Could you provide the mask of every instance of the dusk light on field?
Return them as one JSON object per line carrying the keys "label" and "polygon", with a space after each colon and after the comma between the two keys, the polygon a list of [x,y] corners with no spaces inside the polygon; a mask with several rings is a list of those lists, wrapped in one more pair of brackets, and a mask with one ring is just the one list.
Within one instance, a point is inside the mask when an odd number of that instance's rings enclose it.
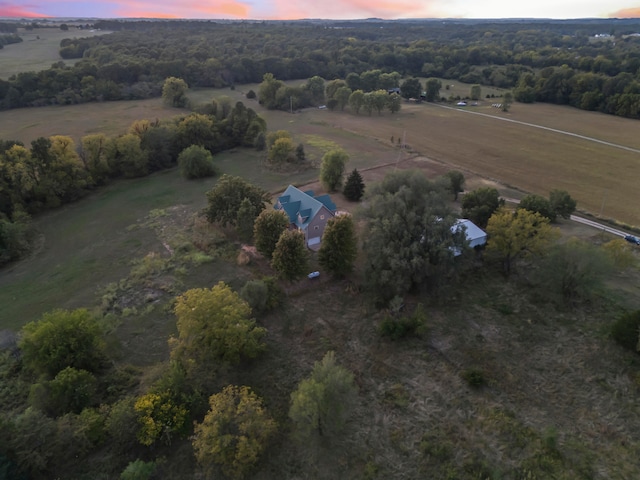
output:
{"label": "dusk light on field", "polygon": [[545,18],[556,19],[579,18],[635,18],[640,16],[640,8],[634,0],[616,0],[609,2],[576,0],[564,1],[543,0],[535,2],[512,2],[506,3],[501,0],[488,0],[484,3],[473,0],[458,0],[454,1],[436,0],[419,1],[401,0],[394,1],[388,0],[341,0],[330,2],[318,2],[314,0],[302,0],[295,2],[280,0],[251,0],[245,1],[227,0],[189,1],[179,2],[172,0],[147,0],[127,1],[123,0],[84,2],[73,0],[48,1],[44,0],[0,1],[0,17],[37,18],[58,17],[117,18],[121,17],[136,18],[256,19],[283,20],[310,18],[341,19],[354,19],[375,17],[386,19],[417,18]]}

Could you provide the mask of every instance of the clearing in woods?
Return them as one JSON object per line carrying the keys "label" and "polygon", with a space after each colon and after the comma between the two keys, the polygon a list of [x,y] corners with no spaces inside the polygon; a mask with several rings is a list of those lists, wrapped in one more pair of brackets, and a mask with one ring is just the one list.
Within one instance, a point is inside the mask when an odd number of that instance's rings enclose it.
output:
{"label": "clearing in woods", "polygon": [[0,51],[0,58],[2,65],[0,72],[0,78],[5,80],[18,73],[31,71],[35,72],[50,68],[52,64],[61,61],[67,65],[74,65],[79,59],[64,60],[59,56],[60,43],[63,39],[92,37],[98,35],[103,35],[111,32],[95,30],[77,30],[72,24],[66,32],[56,27],[37,28],[32,30],[18,29],[18,35],[24,40],[20,43],[6,45]]}

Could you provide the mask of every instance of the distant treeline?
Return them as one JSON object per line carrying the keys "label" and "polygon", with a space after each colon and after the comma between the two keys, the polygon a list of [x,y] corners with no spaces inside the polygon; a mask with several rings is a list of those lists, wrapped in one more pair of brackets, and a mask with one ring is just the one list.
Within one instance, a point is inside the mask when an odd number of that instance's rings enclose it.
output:
{"label": "distant treeline", "polygon": [[140,177],[175,165],[180,152],[192,145],[199,145],[214,153],[238,146],[253,146],[257,137],[266,133],[266,122],[240,101],[234,107],[228,102],[211,102],[201,112],[177,117],[166,122],[141,120],[134,123],[126,134],[110,138],[103,134],[93,134],[83,137],[77,147],[71,137],[63,136],[41,137],[31,142],[30,148],[16,141],[0,141],[0,265],[20,257],[29,249],[29,216],[77,200],[96,188],[118,178]]}
{"label": "distant treeline", "polygon": [[11,34],[7,35],[0,35],[0,49],[1,49],[6,45],[17,43],[19,43],[23,41],[21,37],[16,34]]}
{"label": "distant treeline", "polygon": [[0,22],[0,33],[17,33],[19,25],[18,23],[12,22]]}
{"label": "distant treeline", "polygon": [[640,117],[640,20],[564,21],[446,21],[258,22],[165,21],[97,21],[94,28],[115,31],[109,35],[69,39],[61,42],[60,54],[64,58],[81,60],[70,68],[59,62],[46,71],[22,73],[0,83],[0,108],[7,109],[17,107],[159,97],[163,80],[171,76],[184,79],[190,87],[214,87],[260,82],[266,72],[281,80],[304,79],[319,75],[326,80],[345,79],[349,74],[378,69],[386,73],[397,72],[402,76],[437,77],[513,89],[517,100],[552,102],[634,118]]}

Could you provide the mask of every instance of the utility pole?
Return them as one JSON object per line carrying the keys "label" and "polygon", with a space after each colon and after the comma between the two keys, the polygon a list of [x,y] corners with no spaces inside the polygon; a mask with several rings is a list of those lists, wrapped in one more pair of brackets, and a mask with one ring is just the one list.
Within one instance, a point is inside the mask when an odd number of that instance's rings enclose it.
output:
{"label": "utility pole", "polygon": [[394,167],[394,171],[398,170],[397,169],[397,167],[402,155],[402,152],[405,146],[406,134],[406,129],[403,133],[403,137],[402,142],[399,146],[399,152],[398,157],[396,161],[396,163]]}

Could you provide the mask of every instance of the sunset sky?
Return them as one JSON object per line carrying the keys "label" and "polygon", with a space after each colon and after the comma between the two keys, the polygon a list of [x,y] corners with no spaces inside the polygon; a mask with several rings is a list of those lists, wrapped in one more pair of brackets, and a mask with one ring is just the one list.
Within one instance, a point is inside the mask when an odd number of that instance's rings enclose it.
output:
{"label": "sunset sky", "polygon": [[375,17],[387,19],[412,18],[552,18],[557,19],[597,17],[601,18],[614,17],[640,17],[640,3],[636,0],[537,0],[533,1],[477,0],[331,0],[323,2],[315,0],[90,0],[0,0],[0,17],[70,17],[105,18],[129,17],[227,19],[295,19],[308,18],[353,19]]}

